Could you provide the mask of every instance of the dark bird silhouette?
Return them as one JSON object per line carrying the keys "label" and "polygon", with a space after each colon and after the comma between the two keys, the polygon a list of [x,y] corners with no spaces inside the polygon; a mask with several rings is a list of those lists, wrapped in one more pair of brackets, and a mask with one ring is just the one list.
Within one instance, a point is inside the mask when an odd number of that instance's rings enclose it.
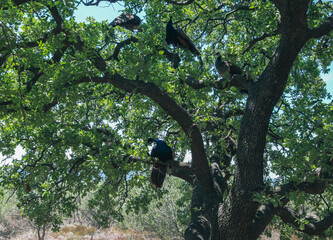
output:
{"label": "dark bird silhouette", "polygon": [[110,26],[114,27],[119,26],[123,27],[131,31],[138,30],[138,31],[142,31],[142,25],[141,20],[138,16],[131,14],[121,14],[113,20],[110,24]]}
{"label": "dark bird silhouette", "polygon": [[31,187],[29,183],[26,183],[26,190],[28,193],[31,192]]}
{"label": "dark bird silhouette", "polygon": [[170,19],[166,27],[166,40],[167,44],[172,44],[177,47],[188,49],[194,54],[197,55],[201,55],[200,52],[191,39],[187,36],[183,30],[179,29],[173,27],[172,18],[171,16]]}
{"label": "dark bird silhouette", "polygon": [[[241,68],[233,64],[228,61],[222,61],[220,53],[219,52],[215,55],[217,55],[217,60],[216,58],[215,66],[217,70],[221,77],[222,77],[229,82],[233,75],[237,74],[241,75],[243,72]],[[248,94],[248,91],[244,85],[239,84],[239,86],[237,86],[242,94]],[[227,75],[229,79],[225,79],[227,78]]]}
{"label": "dark bird silhouette", "polygon": [[[151,157],[156,158],[160,161],[162,162],[166,162],[170,161],[174,159],[174,155],[172,149],[162,140],[157,140],[152,138],[148,138],[148,143],[156,143],[151,152]],[[165,179],[167,170],[167,166],[162,164],[156,163],[154,163],[151,168],[151,179],[152,185],[156,188],[161,188]]]}
{"label": "dark bird silhouette", "polygon": [[225,77],[227,73],[232,77],[232,75],[237,74],[242,74],[242,69],[237,66],[233,64],[228,61],[222,61],[220,53],[216,53],[217,57],[215,64],[215,66],[219,74],[223,77]]}

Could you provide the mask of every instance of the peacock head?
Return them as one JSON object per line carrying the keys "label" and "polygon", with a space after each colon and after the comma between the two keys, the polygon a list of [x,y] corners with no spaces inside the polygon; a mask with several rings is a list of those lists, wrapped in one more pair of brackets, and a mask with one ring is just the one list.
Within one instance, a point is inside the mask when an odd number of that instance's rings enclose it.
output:
{"label": "peacock head", "polygon": [[148,138],[148,144],[155,142],[156,142],[156,140],[152,138]]}

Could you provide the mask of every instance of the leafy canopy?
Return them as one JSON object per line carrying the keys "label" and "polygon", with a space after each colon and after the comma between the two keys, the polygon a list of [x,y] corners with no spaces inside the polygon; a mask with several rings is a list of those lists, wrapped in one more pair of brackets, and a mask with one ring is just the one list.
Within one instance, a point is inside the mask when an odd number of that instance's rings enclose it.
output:
{"label": "leafy canopy", "polygon": [[[120,27],[112,28],[107,25],[113,20],[98,22],[92,17],[83,23],[76,22],[73,14],[80,1],[12,1],[1,1],[0,8],[0,73],[1,77],[0,94],[0,150],[4,159],[13,156],[17,147],[21,146],[25,151],[22,157],[1,162],[0,187],[16,192],[19,205],[25,214],[39,224],[52,221],[56,230],[61,222],[61,216],[70,216],[77,206],[77,199],[93,192],[89,207],[97,209],[96,216],[102,224],[106,224],[111,216],[121,219],[119,205],[131,209],[147,208],[152,199],[161,197],[165,190],[153,191],[149,181],[149,166],[152,162],[147,157],[146,138],[151,137],[166,139],[177,153],[177,161],[183,161],[187,152],[191,151],[191,142],[177,121],[154,100],[154,87],[151,95],[142,93],[138,84],[133,91],[126,90],[130,86],[111,83],[103,79],[105,72],[130,80],[157,85],[189,113],[201,130],[208,159],[217,158],[221,167],[232,174],[234,167],[235,146],[224,143],[229,139],[238,142],[238,132],[247,96],[241,95],[236,87],[218,86],[220,77],[214,67],[216,54],[219,50],[222,57],[240,66],[246,74],[256,81],[269,62],[281,37],[278,31],[279,12],[271,1],[219,1],[211,0],[185,5],[170,4],[171,1],[123,1],[124,11],[140,14],[143,20],[143,32],[131,32]],[[333,55],[332,32],[328,36],[308,41],[299,54],[289,75],[288,85],[273,112],[266,141],[264,180],[271,185],[279,185],[291,180],[298,181],[307,174],[328,163],[326,159],[332,157],[333,108],[330,95],[326,91],[319,73],[327,71]],[[170,15],[176,26],[184,30],[200,49],[204,65],[201,70],[199,59],[186,50],[179,50],[165,44],[165,27]],[[312,28],[319,26],[330,14],[333,4],[320,1],[310,1],[308,12],[308,25]],[[297,191],[289,196],[297,209],[306,202],[320,204],[325,212],[326,207],[318,196],[307,198]],[[196,88],[188,82],[188,76],[204,81],[204,87]],[[178,54],[181,61],[176,69],[166,54]],[[133,199],[127,199],[130,189],[139,187],[142,191]],[[332,187],[323,195],[327,202],[332,202]],[[229,161],[223,162],[226,156],[230,156]],[[271,174],[277,174],[273,180]]]}

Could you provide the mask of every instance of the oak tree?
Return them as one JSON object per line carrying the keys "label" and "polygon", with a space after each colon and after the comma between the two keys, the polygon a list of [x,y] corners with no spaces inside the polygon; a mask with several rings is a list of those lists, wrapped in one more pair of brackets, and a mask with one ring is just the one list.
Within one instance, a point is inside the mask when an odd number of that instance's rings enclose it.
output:
{"label": "oak tree", "polygon": [[[25,214],[39,226],[51,222],[56,230],[64,216],[71,216],[78,204],[78,198],[94,193],[88,205],[96,210],[96,218],[101,225],[107,223],[110,217],[120,218],[119,209],[124,206],[129,209],[146,208],[153,198],[162,197],[165,190],[154,190],[149,182],[149,168],[153,160],[148,157],[146,142],[149,136],[165,140],[176,152],[175,161],[169,163],[169,174],[192,184],[191,221],[184,234],[186,239],[257,239],[270,223],[286,224],[309,236],[332,234],[333,111],[331,98],[319,73],[327,71],[333,56],[332,39],[333,19],[331,2],[306,0],[258,0],[254,1],[186,0],[144,1],[122,0],[67,0],[10,0],[0,2],[0,117],[0,148],[2,155],[0,182],[2,188],[16,193],[19,205]],[[142,32],[108,26],[112,20],[99,22],[91,18],[82,23],[76,21],[74,11],[79,4],[98,6],[107,3],[113,12],[112,4],[120,3],[124,6],[124,12],[139,15],[143,22]],[[199,58],[186,49],[168,46],[165,41],[165,27],[171,15],[175,27],[182,29],[200,50],[203,66]],[[222,79],[214,67],[218,51],[223,60],[232,62],[242,69],[243,75],[225,75]],[[20,158],[12,158],[18,145],[26,151]],[[128,193],[133,187],[142,189],[137,196],[128,197]],[[183,160],[190,154],[191,159],[188,163]],[[247,94],[241,94],[239,90],[246,90]]]}

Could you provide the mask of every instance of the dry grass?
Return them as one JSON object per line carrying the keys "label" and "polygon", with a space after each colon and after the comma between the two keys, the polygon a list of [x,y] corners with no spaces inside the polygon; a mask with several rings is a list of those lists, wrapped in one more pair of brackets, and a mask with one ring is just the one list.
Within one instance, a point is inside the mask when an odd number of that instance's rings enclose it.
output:
{"label": "dry grass", "polygon": [[0,238],[1,240],[8,239],[15,239],[15,236],[20,235],[31,229],[31,225],[29,221],[28,220],[21,217],[19,213],[13,213],[5,216],[0,219]]}
{"label": "dry grass", "polygon": [[[153,233],[147,232],[137,232],[133,230],[127,229],[123,230],[116,227],[112,227],[107,229],[97,229],[94,227],[89,226],[80,224],[70,224],[62,227],[59,232],[55,232],[47,231],[46,233],[45,240],[159,240],[160,238],[155,237]],[[0,226],[0,240],[5,240],[9,239],[16,240],[38,240],[36,230],[32,229],[32,226],[26,222],[23,225],[23,221],[27,221],[22,219],[15,219],[19,220],[20,224],[12,222],[12,226],[10,228],[6,228],[2,223]],[[18,225],[19,225],[23,226],[19,230]]]}
{"label": "dry grass", "polygon": [[[105,229],[98,229],[87,224],[75,224],[66,224],[61,228],[59,232],[55,232],[47,231],[46,234],[45,240],[161,240],[151,232],[140,232],[130,229],[121,229],[115,226]],[[0,240],[5,240],[9,239],[16,240],[37,240],[37,232],[27,219],[22,218],[18,213],[8,215],[0,220]],[[270,232],[271,237],[261,236],[260,240],[280,240],[280,230],[269,227],[265,230]],[[301,240],[295,236],[294,236],[289,240]]]}

